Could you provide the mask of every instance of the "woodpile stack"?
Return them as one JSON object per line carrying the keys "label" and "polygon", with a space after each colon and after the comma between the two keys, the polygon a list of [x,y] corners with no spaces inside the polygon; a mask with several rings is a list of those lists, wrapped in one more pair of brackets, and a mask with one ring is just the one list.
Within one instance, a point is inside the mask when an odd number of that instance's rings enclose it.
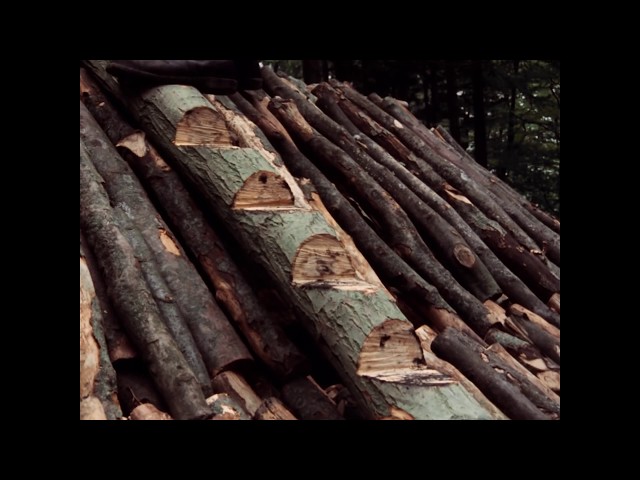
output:
{"label": "woodpile stack", "polygon": [[84,61],[80,73],[81,375],[81,419],[494,419],[558,419],[560,415],[560,221],[543,212],[472,159],[443,129],[428,129],[397,99],[363,96],[347,84],[332,81],[310,86],[263,68],[264,90],[221,96],[204,95],[191,86],[169,85],[138,91],[127,89],[105,71],[106,61]]}

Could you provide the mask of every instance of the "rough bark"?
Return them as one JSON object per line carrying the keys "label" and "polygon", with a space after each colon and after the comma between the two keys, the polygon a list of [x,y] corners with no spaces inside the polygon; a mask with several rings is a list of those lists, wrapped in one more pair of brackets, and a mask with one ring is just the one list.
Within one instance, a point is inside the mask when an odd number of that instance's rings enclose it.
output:
{"label": "rough bark", "polygon": [[344,84],[340,85],[334,84],[347,98],[364,110],[373,118],[396,135],[416,154],[427,162],[452,185],[467,196],[490,217],[497,221],[519,241],[526,248],[536,251],[542,251],[538,245],[529,234],[542,239],[547,243],[549,258],[559,264],[559,237],[552,235],[547,235],[545,230],[538,233],[537,229],[532,227],[531,231],[525,232],[522,227],[511,218],[502,205],[498,204],[490,194],[460,168],[435,152],[418,136],[412,135],[410,131],[373,103],[351,88]]}
{"label": "rough bark", "polygon": [[536,316],[529,313],[524,309],[516,309],[510,308],[508,318],[507,327],[517,335],[527,340],[538,347],[542,353],[546,355],[556,363],[560,365],[560,344],[559,331],[555,330],[550,330],[549,327],[556,328],[541,319],[539,323]]}
{"label": "rough bark", "polygon": [[[543,225],[537,225],[530,216],[528,219],[531,223],[531,227],[537,230],[545,225],[556,233],[560,233],[560,225],[558,220],[535,206],[501,179],[476,163],[464,149],[459,145],[448,131],[441,126],[437,126],[433,133],[420,122],[397,100],[387,96],[383,101],[374,103],[408,127],[430,147],[464,171],[487,190],[496,201],[502,204],[507,204],[507,209],[512,207],[508,205],[510,201],[522,207],[535,216]],[[436,136],[443,141],[438,142]],[[551,233],[551,239],[555,237]],[[556,267],[552,263],[551,268]]]}
{"label": "rough bark", "polygon": [[180,234],[184,245],[198,261],[206,276],[214,287],[216,300],[225,307],[228,314],[236,323],[256,355],[276,374],[284,378],[305,372],[308,367],[307,359],[287,336],[272,313],[264,307],[230,255],[219,237],[209,225],[176,172],[163,160],[156,150],[146,139],[144,133],[131,127],[114,108],[108,98],[101,93],[86,71],[81,68],[81,95],[84,102],[113,143],[119,147],[123,157],[152,192],[176,232]]}
{"label": "rough bark", "polygon": [[139,357],[138,353],[127,336],[112,304],[107,293],[107,288],[101,274],[96,260],[82,231],[80,233],[80,241],[82,248],[82,254],[86,262],[87,267],[90,273],[102,315],[102,322],[108,355],[111,363],[114,367],[121,360],[133,359]]}
{"label": "rough bark", "polygon": [[183,315],[174,299],[171,291],[167,285],[156,262],[154,257],[145,240],[128,215],[128,210],[122,208],[122,204],[117,204],[112,210],[122,233],[131,246],[138,262],[146,282],[162,315],[162,319],[199,382],[205,396],[212,394],[209,374],[191,332],[188,327]]}
{"label": "rough bark", "polygon": [[516,420],[548,420],[552,417],[545,413],[531,400],[523,393],[520,379],[507,374],[508,369],[504,362],[495,359],[491,352],[456,330],[446,329],[433,340],[431,344],[432,349],[437,355],[453,364],[468,378],[499,408],[510,418]]}
{"label": "rough bark", "polygon": [[[422,350],[427,367],[435,369],[449,375],[461,384],[465,389],[471,393],[474,397],[484,408],[493,413],[495,418],[504,420],[508,419],[482,392],[479,388],[450,363],[443,360],[434,354],[431,348],[431,344],[439,333],[424,325],[416,329],[416,334],[419,339]],[[495,331],[493,328],[490,332]]]}
{"label": "rough bark", "polygon": [[492,329],[485,337],[486,342],[490,344],[499,344],[510,353],[512,357],[518,360],[527,370],[535,375],[542,383],[545,387],[557,394],[559,391],[560,367],[554,362],[547,357],[543,355],[537,347],[526,341],[500,330]]}
{"label": "rough bark", "polygon": [[[352,134],[359,134],[358,129],[375,139],[389,151],[398,161],[377,154],[375,158],[384,162],[397,176],[404,183],[423,200],[437,211],[468,243],[488,268],[503,290],[516,300],[525,304],[540,314],[548,317],[559,324],[559,319],[512,271],[520,274],[537,294],[546,301],[553,293],[559,291],[559,280],[551,274],[544,263],[535,255],[519,246],[515,240],[497,224],[489,220],[466,198],[449,185],[434,170],[422,168],[417,174],[423,177],[421,181],[400,163],[416,164],[415,156],[387,130],[375,122],[346,99],[339,99],[340,106],[355,124],[349,129]],[[323,84],[313,89],[319,98],[319,105],[323,108],[323,102],[330,93],[330,87]],[[369,141],[367,148],[373,155],[381,148]],[[343,126],[349,120],[343,120]],[[324,105],[327,109],[332,105]]]}
{"label": "rough bark", "polygon": [[168,297],[161,300],[168,302],[175,301],[185,320],[203,358],[210,378],[234,364],[250,361],[252,357],[217,304],[195,268],[187,258],[168,227],[152,205],[139,181],[131,169],[118,154],[114,147],[83,104],[80,103],[80,128],[81,136],[85,141],[96,169],[106,180],[105,187],[113,204],[125,214],[140,232],[154,256],[163,278],[169,288]]}
{"label": "rough bark", "polygon": [[110,297],[131,338],[148,366],[150,374],[170,408],[173,417],[181,419],[205,418],[210,412],[198,382],[162,320],[160,312],[147,286],[131,247],[118,228],[107,195],[102,186],[103,181],[90,161],[86,147],[81,141],[80,156],[80,218],[81,226],[101,267],[104,277],[109,279],[108,289]]}
{"label": "rough bark", "polygon": [[298,420],[277,397],[267,397],[262,403],[256,411],[253,418],[255,420]]}
{"label": "rough bark", "polygon": [[[125,98],[129,109],[162,152],[173,158],[185,176],[200,192],[249,255],[254,255],[271,275],[280,289],[301,312],[309,330],[320,338],[323,350],[370,418],[383,417],[399,411],[418,419],[441,418],[492,418],[459,384],[443,382],[414,362],[415,357],[420,362],[421,352],[412,328],[382,286],[365,281],[373,272],[363,270],[365,263],[352,262],[325,216],[309,202],[285,168],[265,158],[254,149],[213,146],[176,146],[174,142],[176,127],[189,109],[207,102],[194,88],[163,85]],[[290,205],[262,206],[258,203],[249,209],[235,207],[234,198],[253,174],[261,181],[262,172],[269,172],[263,178],[275,189],[288,189],[292,192]],[[381,347],[380,340],[386,336],[383,346],[403,345],[402,349]],[[209,109],[220,118],[219,107],[209,104]],[[363,369],[359,368],[363,350],[367,359]],[[292,276],[293,271],[305,271],[304,277]],[[353,269],[344,269],[346,256]],[[304,266],[298,262],[301,258],[306,260]]]}
{"label": "rough bark", "polygon": [[[400,254],[406,257],[421,275],[437,287],[440,293],[461,315],[466,322],[477,332],[483,335],[491,324],[489,314],[480,301],[459,285],[451,275],[429,252],[428,248],[421,239],[402,210],[386,192],[342,150],[315,131],[296,110],[297,103],[309,118],[320,113],[319,122],[326,125],[332,125],[342,138],[350,137],[347,131],[308,104],[278,80],[273,72],[263,74],[268,86],[274,91],[298,99],[293,102],[274,99],[270,102],[270,107],[289,130],[295,132],[296,137],[307,145],[325,161],[340,169],[351,187],[366,199],[368,204],[383,217],[393,245]],[[477,259],[473,253],[469,256],[464,254],[471,251],[461,239],[453,245],[461,245],[459,261],[471,266]]]}
{"label": "rough bark", "polygon": [[234,372],[228,371],[221,373],[212,380],[212,384],[218,393],[226,393],[232,398],[251,416],[253,416],[262,403],[262,399],[257,395],[243,377]]}
{"label": "rough bark", "polygon": [[344,420],[344,418],[338,411],[335,404],[313,380],[311,377],[305,377],[288,382],[282,388],[282,397],[284,401],[301,420]]}
{"label": "rough bark", "polygon": [[[436,209],[432,209],[431,202],[425,201],[423,197],[433,193],[418,178],[401,165],[387,152],[367,136],[357,123],[359,116],[350,102],[339,102],[337,92],[325,82],[314,88],[313,92],[318,98],[317,105],[330,117],[339,124],[365,148],[368,154],[384,168],[377,168],[369,161],[372,171],[380,173],[374,176],[412,217],[413,223],[422,229],[429,239],[429,244],[438,249],[439,257],[464,287],[482,301],[499,296],[500,289],[482,261],[477,256],[457,230]],[[387,181],[395,174],[402,183]],[[473,258],[473,262],[460,260],[464,253],[465,257]]]}
{"label": "rough bark", "polygon": [[234,94],[233,100],[246,115],[261,128],[282,154],[288,168],[297,176],[310,179],[330,212],[354,239],[359,249],[370,258],[374,266],[390,285],[409,294],[407,300],[434,325],[449,325],[453,323],[467,327],[439,295],[435,289],[427,283],[384,242],[337,189],[311,161],[299,151],[285,129],[260,100],[254,97],[252,105],[242,97]]}
{"label": "rough bark", "polygon": [[80,411],[80,419],[104,419],[113,420],[122,416],[122,412],[117,399],[117,386],[115,372],[108,356],[104,331],[102,310],[86,260],[83,246],[81,242],[80,247]]}

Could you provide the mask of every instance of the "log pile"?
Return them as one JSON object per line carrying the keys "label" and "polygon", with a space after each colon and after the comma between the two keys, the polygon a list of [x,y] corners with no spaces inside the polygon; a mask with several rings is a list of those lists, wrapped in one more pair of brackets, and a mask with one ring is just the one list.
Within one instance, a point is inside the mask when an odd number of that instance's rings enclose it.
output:
{"label": "log pile", "polygon": [[105,71],[106,61],[84,61],[80,73],[81,375],[81,418],[310,420],[393,419],[558,419],[560,415],[560,272],[559,221],[539,209],[478,164],[442,129],[428,129],[396,99],[362,95],[348,85],[334,81],[308,86],[263,67],[264,90],[221,96],[204,95],[191,86],[169,85],[142,90],[128,90]]}

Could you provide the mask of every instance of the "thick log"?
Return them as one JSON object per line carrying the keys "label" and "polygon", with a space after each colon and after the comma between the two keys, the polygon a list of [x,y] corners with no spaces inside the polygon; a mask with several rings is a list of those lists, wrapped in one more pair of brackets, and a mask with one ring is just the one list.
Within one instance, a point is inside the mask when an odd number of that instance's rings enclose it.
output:
{"label": "thick log", "polygon": [[[545,315],[554,318],[553,314],[540,299],[535,297],[529,289],[512,271],[526,280],[545,302],[551,295],[559,290],[559,280],[549,272],[545,264],[535,255],[519,246],[516,241],[497,224],[489,220],[467,199],[449,185],[432,169],[420,169],[424,177],[422,182],[399,162],[417,164],[414,154],[386,129],[375,122],[364,113],[360,111],[349,101],[343,98],[339,99],[333,89],[326,84],[321,84],[313,90],[319,97],[318,105],[328,112],[332,112],[335,120],[340,114],[336,109],[336,102],[349,118],[339,121],[354,135],[358,135],[359,141],[365,143],[370,154],[394,172],[397,177],[447,221],[465,240],[487,267],[502,289],[510,295]],[[379,146],[361,133],[370,136],[392,153],[395,159],[381,151]]]}
{"label": "thick log", "polygon": [[[351,262],[355,275],[343,271],[338,281],[332,269],[334,255],[316,257],[310,265],[316,273],[312,280],[292,276],[300,249],[311,240],[321,243],[329,237],[337,238],[337,232],[327,221],[324,215],[305,199],[299,186],[284,167],[268,160],[254,149],[199,146],[176,146],[174,142],[176,127],[185,114],[185,106],[194,106],[196,97],[206,102],[196,89],[180,86],[162,86],[124,97],[117,89],[111,91],[126,101],[130,110],[163,154],[174,159],[181,172],[195,186],[249,255],[253,255],[271,275],[280,290],[300,312],[309,331],[322,339],[320,343],[326,356],[340,374],[369,418],[378,418],[402,411],[416,419],[447,418],[493,418],[463,388],[433,380],[433,372],[419,367],[421,352],[412,327],[399,310],[386,290],[365,280],[373,271],[362,271],[364,264]],[[250,209],[234,208],[235,195],[252,175],[264,171],[281,177],[274,188],[288,188],[292,193],[293,203],[288,206],[255,206]],[[391,345],[396,341],[411,345],[402,357],[395,356],[393,368],[382,370],[358,370],[361,350],[372,351],[377,338],[380,358],[388,357],[380,344],[381,333],[390,337],[384,344]],[[104,64],[93,62],[92,67],[103,68]],[[217,107],[209,103],[209,108],[215,113]]]}
{"label": "thick log", "polygon": [[518,336],[527,340],[538,347],[542,353],[560,365],[560,344],[559,331],[536,315],[521,308],[511,308],[508,313],[506,327]]}
{"label": "thick log", "polygon": [[[490,194],[460,168],[437,153],[419,137],[413,134],[400,123],[369,100],[345,84],[338,85],[336,81],[333,85],[350,100],[365,111],[375,120],[396,135],[416,154],[427,162],[452,185],[470,199],[490,217],[497,221],[508,231],[525,247],[534,251],[542,251],[533,238],[546,242],[549,258],[559,265],[559,238],[550,231],[541,229],[537,230],[533,227],[525,231]],[[508,202],[503,205],[508,206]]]}
{"label": "thick log", "polygon": [[107,288],[101,275],[99,269],[96,259],[92,252],[84,235],[81,230],[80,235],[80,242],[83,256],[92,279],[96,296],[100,305],[100,309],[102,314],[102,323],[108,354],[111,364],[115,366],[118,361],[132,359],[139,357],[139,356],[131,342],[128,338],[114,309],[109,299],[107,292]]}
{"label": "thick log", "polygon": [[277,397],[267,397],[261,404],[256,411],[253,418],[255,420],[298,420]]}
{"label": "thick log", "polygon": [[262,403],[262,399],[257,395],[243,377],[234,372],[227,371],[219,374],[212,380],[212,384],[217,393],[226,393],[232,398],[251,416],[253,416]]}
{"label": "thick log", "polygon": [[555,419],[559,418],[560,412],[560,397],[550,388],[536,376],[513,358],[505,348],[499,344],[492,344],[486,351],[489,358],[490,365],[495,368],[505,371],[510,378],[514,378],[523,393],[540,409]]}
{"label": "thick log", "polygon": [[[482,261],[476,255],[456,229],[417,194],[416,190],[421,190],[428,195],[424,184],[401,165],[387,152],[362,132],[352,121],[352,116],[347,117],[338,104],[339,99],[336,91],[326,83],[321,83],[313,91],[318,98],[318,106],[337,124],[330,122],[329,118],[314,114],[309,114],[308,121],[327,136],[331,132],[331,139],[348,153],[381,185],[387,190],[412,218],[414,224],[420,228],[426,235],[430,244],[464,287],[482,301],[499,296],[501,292],[497,284]],[[344,135],[345,131],[350,134],[351,138]],[[394,178],[395,174],[401,182],[397,182]],[[344,127],[344,132],[336,124]],[[357,113],[351,110],[351,114]]]}
{"label": "thick log", "polygon": [[304,377],[289,382],[282,387],[282,397],[284,401],[301,420],[344,420],[344,417],[339,413],[335,404],[317,384],[311,377]]}
{"label": "thick log", "polygon": [[146,139],[144,133],[131,127],[113,107],[110,100],[99,89],[85,70],[81,69],[80,80],[81,96],[85,104],[114,144],[119,147],[123,157],[151,191],[175,230],[181,236],[184,245],[197,260],[207,278],[215,288],[215,299],[225,307],[229,317],[234,320],[255,354],[276,374],[284,378],[303,373],[308,369],[308,360],[288,337],[273,314],[265,308],[228,252],[222,241],[208,223],[176,172],[170,167]]}
{"label": "thick log", "polygon": [[407,300],[435,327],[454,324],[458,328],[467,329],[472,335],[476,335],[455,313],[440,296],[433,286],[427,283],[385,243],[338,190],[310,160],[299,151],[286,130],[267,108],[263,102],[253,95],[251,104],[240,95],[233,95],[232,99],[245,114],[262,129],[271,142],[277,146],[290,170],[297,176],[310,179],[329,211],[353,238],[360,250],[364,252],[389,285],[407,293]]}
{"label": "thick log", "polygon": [[[344,180],[348,182],[349,186],[363,198],[369,208],[374,209],[390,238],[390,243],[425,280],[437,287],[443,297],[475,331],[483,335],[491,324],[490,315],[479,300],[464,289],[431,253],[404,211],[376,180],[382,184],[403,185],[402,192],[411,194],[422,206],[427,207],[385,168],[371,159],[358,147],[352,147],[353,140],[346,130],[334,122],[315,107],[306,102],[292,90],[287,88],[272,72],[262,74],[271,90],[293,99],[286,102],[276,97],[269,105],[281,122],[303,143],[324,161],[340,171]],[[452,236],[454,229],[442,226],[441,234],[435,237],[443,238],[460,264],[471,267],[479,261],[459,235]],[[354,161],[346,152],[325,138],[306,121],[311,120],[316,127],[348,150],[350,155],[360,157],[359,163]],[[375,180],[368,174],[375,170]],[[435,219],[425,213],[436,225]],[[379,172],[377,166],[384,170]],[[476,286],[483,284],[479,281]]]}
{"label": "thick log", "polygon": [[452,329],[447,329],[435,338],[430,345],[437,355],[453,364],[468,378],[499,408],[510,418],[516,420],[547,420],[552,418],[539,408],[522,392],[516,379],[506,374],[503,363],[496,370],[495,363],[491,363],[486,349],[460,332]]}
{"label": "thick log", "polygon": [[508,418],[485,395],[477,386],[466,377],[453,365],[435,355],[431,348],[431,344],[438,334],[437,332],[431,329],[426,324],[416,329],[416,334],[419,339],[425,361],[427,366],[447,374],[460,383],[460,385],[464,388],[488,411],[492,412],[493,416],[497,419],[507,420]]}
{"label": "thick log", "polygon": [[168,289],[167,297],[158,299],[167,303],[175,301],[191,333],[206,366],[209,378],[237,363],[246,363],[253,358],[239,338],[223,312],[215,302],[208,288],[175,239],[169,228],[152,205],[139,181],[132,170],[120,156],[85,107],[81,102],[80,107],[80,131],[97,170],[106,180],[105,187],[113,204],[125,214],[140,232],[153,255]]}
{"label": "thick log", "polygon": [[144,279],[131,247],[118,228],[106,192],[102,186],[104,182],[91,163],[87,150],[81,141],[80,156],[80,218],[81,226],[100,265],[104,277],[110,280],[108,287],[109,295],[131,339],[147,364],[152,378],[169,406],[172,417],[180,419],[204,418],[210,413],[198,382],[163,322],[160,312]]}
{"label": "thick log", "polygon": [[84,247],[81,241],[80,248],[80,404],[80,419],[104,419],[113,420],[122,416],[122,412],[117,399],[117,385],[115,372],[109,358],[104,331],[102,309],[95,290],[93,281],[85,258]]}
{"label": "thick log", "polygon": [[[271,101],[269,107],[288,130],[327,162],[341,170],[350,187],[357,191],[380,216],[390,237],[390,242],[395,248],[414,268],[425,279],[438,288],[440,294],[478,334],[483,335],[491,324],[489,313],[479,300],[462,287],[431,253],[399,205],[341,149],[323,137],[304,120],[296,108],[296,104],[291,101],[284,101],[276,98]],[[471,266],[476,260],[475,255],[467,256],[468,247],[462,245],[458,253],[461,260]]]}
{"label": "thick log", "polygon": [[138,406],[145,403],[150,403],[154,405],[162,411],[168,411],[168,406],[152,380],[148,370],[141,358],[129,360],[122,360],[115,365],[117,376],[118,397],[125,419]]}
{"label": "thick log", "polygon": [[485,341],[490,344],[497,343],[503,347],[528,370],[534,374],[544,385],[556,393],[559,393],[560,366],[547,357],[542,354],[538,348],[528,341],[522,339],[501,330],[491,329],[485,337]]}
{"label": "thick log", "polygon": [[129,215],[129,210],[123,210],[121,202],[114,207],[114,215],[121,231],[131,246],[138,261],[143,275],[161,313],[164,322],[199,382],[205,396],[212,394],[211,383],[205,364],[190,330],[179,307],[173,298],[172,293],[165,281],[152,253],[140,232],[133,223]]}

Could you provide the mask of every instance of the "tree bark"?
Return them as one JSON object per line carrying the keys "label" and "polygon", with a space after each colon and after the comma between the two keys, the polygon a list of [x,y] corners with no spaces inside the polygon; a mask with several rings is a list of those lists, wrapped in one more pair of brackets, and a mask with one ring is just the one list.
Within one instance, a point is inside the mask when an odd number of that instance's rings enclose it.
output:
{"label": "tree bark", "polygon": [[255,413],[253,419],[256,420],[298,420],[277,397],[267,397],[262,403]]}
{"label": "tree bark", "polygon": [[[421,352],[412,328],[381,284],[362,280],[375,276],[364,260],[356,262],[344,248],[335,229],[321,212],[306,200],[299,186],[277,159],[269,160],[254,149],[213,146],[179,146],[174,143],[176,128],[187,113],[198,104],[204,108],[206,100],[194,88],[179,86],[162,86],[125,97],[129,109],[164,153],[172,158],[192,184],[198,189],[248,254],[256,257],[271,275],[283,294],[298,308],[310,332],[318,336],[325,354],[350,387],[355,398],[370,418],[380,418],[399,410],[417,419],[440,418],[492,418],[459,384],[445,384],[415,363]],[[252,208],[236,207],[234,199],[250,177],[269,185],[265,189],[291,191],[291,202],[286,205],[259,205],[262,199],[272,200],[272,194],[257,198]],[[209,114],[220,119],[222,106],[209,104]],[[95,68],[105,67],[94,61]]]}
{"label": "tree bark", "polygon": [[503,331],[493,329],[484,337],[489,344],[498,343],[540,380],[546,387],[556,393],[559,393],[560,366],[547,357],[543,356],[539,349],[529,342],[521,339]]}
{"label": "tree bark", "polygon": [[[484,408],[493,413],[496,419],[508,420],[508,417],[491,402],[477,386],[466,377],[452,364],[442,359],[435,355],[431,347],[432,342],[439,334],[425,325],[424,325],[416,329],[416,334],[419,338],[426,364],[429,368],[433,368],[446,374],[459,381],[464,388],[471,393],[474,397]],[[497,330],[491,329],[490,333]]]}
{"label": "tree bark", "polygon": [[[422,228],[423,232],[429,234],[430,244],[437,248],[439,256],[452,271],[457,280],[470,292],[482,301],[499,296],[501,291],[481,259],[477,258],[466,241],[438,211],[431,208],[431,202],[426,201],[422,202],[424,196],[428,197],[433,192],[416,177],[396,161],[393,157],[367,136],[367,132],[361,129],[360,114],[352,103],[339,101],[336,91],[326,83],[322,83],[312,91],[318,98],[317,105],[336,122],[344,127],[361,144],[365,147],[370,156],[385,168],[372,168],[380,173],[374,177],[398,202],[412,217],[414,224]],[[475,258],[472,265],[459,261],[463,253]],[[402,184],[387,180],[393,178],[394,173]],[[400,184],[409,189],[399,188]]]}
{"label": "tree bark", "polygon": [[129,126],[111,104],[109,99],[101,93],[86,71],[81,68],[81,90],[83,101],[114,144],[120,147],[123,157],[150,189],[177,233],[181,235],[185,246],[189,249],[216,290],[215,297],[225,307],[228,314],[236,323],[256,355],[277,375],[284,378],[304,373],[308,368],[308,360],[284,332],[276,319],[261,303],[225,247],[222,241],[209,225],[177,174],[160,156],[152,145],[146,140],[144,133]]}
{"label": "tree bark", "polygon": [[527,340],[537,346],[541,351],[560,366],[560,344],[559,331],[553,331],[548,327],[555,328],[543,321],[539,323],[533,315],[528,314],[526,310],[515,308],[510,308],[507,323],[508,328],[519,336]]}
{"label": "tree bark", "polygon": [[289,381],[282,389],[282,396],[284,401],[301,420],[344,420],[344,418],[337,410],[336,406],[316,383],[309,377]]}
{"label": "tree bark", "polygon": [[122,210],[122,204],[117,204],[112,211],[122,233],[131,246],[135,256],[139,263],[144,278],[162,315],[163,320],[176,343],[199,382],[205,396],[212,394],[210,378],[200,352],[180,310],[174,300],[171,292],[163,278],[159,268],[154,259],[153,255],[141,234],[127,215],[127,210]]}
{"label": "tree bark", "polygon": [[115,372],[108,356],[104,331],[102,310],[86,260],[83,246],[81,241],[80,248],[80,419],[99,419],[112,420],[122,417],[122,412],[117,399],[117,386]]}
{"label": "tree bark", "polygon": [[82,253],[92,279],[97,298],[99,302],[102,315],[102,323],[106,344],[106,349],[111,363],[114,367],[119,361],[124,360],[138,358],[139,354],[127,336],[122,326],[122,321],[118,318],[114,308],[109,299],[106,285],[99,270],[97,262],[93,253],[90,248],[85,236],[81,230],[80,235],[80,241],[82,248]]}
{"label": "tree bark", "polygon": [[209,378],[237,363],[252,361],[252,357],[217,304],[195,268],[189,261],[169,229],[151,203],[134,173],[118,154],[114,147],[92,117],[82,102],[80,111],[81,125],[81,138],[85,139],[89,151],[97,170],[106,180],[105,187],[113,204],[123,211],[139,230],[149,248],[153,253],[163,278],[170,290],[169,297],[161,300],[167,302],[175,300],[186,321],[206,365]]}
{"label": "tree bark", "polygon": [[365,111],[374,119],[401,139],[403,143],[429,164],[452,185],[471,199],[488,216],[497,221],[508,231],[525,247],[531,250],[540,251],[540,247],[536,243],[528,234],[533,233],[537,237],[546,241],[550,259],[559,264],[559,238],[550,234],[546,230],[538,232],[533,226],[527,234],[522,227],[512,219],[502,206],[495,201],[488,192],[456,165],[446,160],[431,149],[419,136],[413,135],[400,124],[396,125],[393,118],[366,98],[345,84],[338,85],[334,81],[333,85],[350,100]]}
{"label": "tree bark", "polygon": [[455,366],[468,378],[499,408],[510,418],[516,420],[547,420],[552,418],[544,412],[522,392],[520,380],[507,374],[505,364],[494,358],[491,352],[456,330],[446,329],[433,340],[431,347],[438,356],[450,362]]}
{"label": "tree bark", "polygon": [[[262,72],[266,85],[275,93],[292,98],[295,103],[274,99],[270,104],[280,119],[297,137],[324,160],[340,170],[348,184],[365,199],[368,205],[376,211],[384,222],[392,243],[396,250],[409,261],[419,274],[436,286],[447,301],[462,315],[464,320],[479,334],[483,335],[492,323],[489,314],[480,301],[463,288],[439,262],[429,254],[429,250],[403,211],[386,191],[368,175],[371,169],[382,168],[376,175],[376,180],[386,183],[390,182],[408,192],[423,206],[424,204],[386,169],[365,155],[351,144],[351,137],[345,129],[324,115],[321,111],[310,105],[279,81],[272,71]],[[448,246],[449,251],[458,256],[456,261],[468,267],[479,261],[459,235]],[[367,166],[364,172],[355,161],[341,149],[314,130],[305,120],[311,119],[317,127],[322,128],[324,134],[331,136],[343,146],[348,147],[350,155],[358,157]],[[440,231],[452,230],[450,226],[441,225]],[[306,119],[297,112],[296,105],[300,107]],[[443,233],[447,238],[451,238],[451,232],[447,235]]]}
{"label": "tree bark", "polygon": [[[430,168],[422,168],[417,174],[422,178],[422,182],[391,158],[384,160],[402,182],[411,188],[420,198],[430,205],[447,220],[468,243],[486,265],[503,290],[515,299],[543,315],[550,318],[559,325],[559,317],[548,308],[540,299],[535,297],[528,287],[511,270],[521,275],[538,295],[545,301],[560,288],[558,279],[549,272],[544,263],[536,256],[524,249],[496,223],[488,219],[465,197],[458,193]],[[401,162],[416,165],[415,156],[387,130],[376,123],[363,113],[354,108],[353,104],[347,100],[340,100],[340,106],[364,133],[373,137]],[[315,90],[321,100],[326,96],[318,86]],[[374,147],[368,145],[369,151],[375,151]],[[432,186],[438,193],[434,192],[426,185]],[[449,203],[445,202],[443,197],[448,199]]]}
{"label": "tree bark", "polygon": [[162,320],[160,312],[144,280],[138,263],[129,244],[118,228],[107,195],[102,186],[103,181],[91,163],[86,147],[81,141],[80,158],[80,216],[81,226],[100,264],[104,277],[111,280],[108,286],[110,297],[131,338],[147,364],[151,375],[170,408],[173,417],[181,419],[205,418],[210,412],[198,382]]}
{"label": "tree bark", "polygon": [[444,325],[454,325],[458,328],[467,329],[471,335],[476,335],[453,311],[440,296],[433,286],[427,283],[384,242],[337,189],[312,162],[299,151],[286,130],[267,108],[264,102],[252,95],[253,105],[237,94],[231,97],[242,112],[261,128],[266,135],[277,147],[290,170],[299,177],[310,179],[330,212],[354,239],[359,249],[364,252],[388,283],[407,295],[407,301],[437,328],[444,328]]}
{"label": "tree bark", "polygon": [[212,380],[212,384],[218,393],[226,393],[232,398],[251,416],[253,416],[262,403],[262,399],[257,395],[243,377],[234,372],[227,371],[221,373]]}

